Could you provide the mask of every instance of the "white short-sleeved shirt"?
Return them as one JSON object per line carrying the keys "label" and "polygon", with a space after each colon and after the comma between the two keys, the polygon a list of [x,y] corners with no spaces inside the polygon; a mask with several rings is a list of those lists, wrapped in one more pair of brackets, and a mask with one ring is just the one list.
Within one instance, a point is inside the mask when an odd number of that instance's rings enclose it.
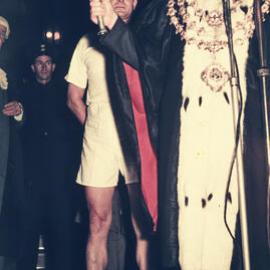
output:
{"label": "white short-sleeved shirt", "polygon": [[65,78],[67,82],[71,83],[87,92],[86,102],[87,106],[87,115],[83,140],[83,146],[81,158],[81,165],[77,177],[77,183],[87,186],[100,187],[112,187],[117,185],[119,173],[119,170],[124,177],[127,184],[135,182],[128,175],[126,166],[119,140],[119,138],[114,119],[111,107],[106,76],[105,59],[102,53],[92,46],[90,40],[86,34],[79,41],[74,51],[71,61],[68,73]]}
{"label": "white short-sleeved shirt", "polygon": [[105,65],[105,59],[102,53],[97,50],[96,48],[92,47],[89,39],[87,35],[86,35],[81,38],[76,47],[73,54],[70,65],[68,73],[65,78],[68,82],[73,84],[83,89],[87,89],[87,105],[94,103],[109,102],[108,85],[107,85]]}

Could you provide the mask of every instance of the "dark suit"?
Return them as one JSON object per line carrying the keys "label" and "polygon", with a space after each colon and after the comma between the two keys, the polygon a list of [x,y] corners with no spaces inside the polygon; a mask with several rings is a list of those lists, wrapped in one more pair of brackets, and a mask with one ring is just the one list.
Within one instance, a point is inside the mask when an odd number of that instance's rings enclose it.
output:
{"label": "dark suit", "polygon": [[45,85],[40,84],[36,81],[26,85],[23,90],[22,95],[22,103],[24,107],[25,117],[25,125],[22,132],[24,152],[26,195],[25,225],[23,245],[23,254],[19,264],[19,269],[25,269],[26,270],[35,269],[37,255],[38,241],[40,233],[44,234],[46,250],[48,257],[46,262],[48,269],[72,269],[72,221],[74,220],[72,199],[75,183],[74,178],[74,157],[73,146],[71,138],[72,130],[70,126],[69,112],[66,105],[66,88],[52,81]]}
{"label": "dark suit", "polygon": [[15,258],[20,254],[20,232],[22,220],[23,198],[22,164],[22,154],[18,131],[21,125],[21,122],[17,122],[13,117],[7,117],[2,112],[3,107],[8,101],[17,100],[16,88],[13,84],[14,80],[12,80],[8,73],[9,86],[7,90],[0,89],[0,166],[0,256]]}

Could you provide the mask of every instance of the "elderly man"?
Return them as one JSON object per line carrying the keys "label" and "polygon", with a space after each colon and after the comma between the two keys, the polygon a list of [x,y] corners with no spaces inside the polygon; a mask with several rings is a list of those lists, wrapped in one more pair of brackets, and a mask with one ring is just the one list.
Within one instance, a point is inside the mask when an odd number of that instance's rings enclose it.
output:
{"label": "elderly man", "polygon": [[[19,144],[18,135],[16,131],[16,126],[18,126],[22,118],[22,107],[20,103],[15,100],[15,88],[12,87],[12,83],[9,83],[9,75],[2,67],[3,62],[0,65],[0,144],[0,218],[0,269],[15,269],[15,261],[14,259],[18,250],[18,228],[20,213],[19,205],[21,205],[22,197],[21,178],[22,172],[20,159],[21,155]],[[0,16],[0,51],[4,43],[9,38],[10,28],[6,19]]]}
{"label": "elderly man", "polygon": [[[148,1],[133,28],[125,24],[118,18],[109,1],[91,1],[92,21],[97,22],[97,17],[102,16],[105,24],[110,30],[102,40],[104,44],[110,48],[120,57],[114,59],[115,79],[122,78],[121,59],[139,70],[145,99],[153,116],[157,115],[159,123],[158,149],[159,171],[159,215],[158,226],[162,263],[164,267],[179,267],[183,270],[223,270],[236,269],[234,263],[241,263],[240,250],[241,240],[239,236],[238,216],[239,210],[238,200],[237,171],[234,152],[237,146],[234,129],[231,81],[233,81],[229,57],[229,47],[224,12],[223,1],[197,0],[165,0]],[[265,136],[263,128],[261,99],[256,71],[259,67],[254,17],[254,0],[243,0],[231,2],[231,12],[235,56],[241,89],[241,100],[242,118],[237,123],[242,131],[243,143],[243,154],[247,209],[248,230],[250,241],[250,253],[251,269],[268,270],[270,263],[269,240],[269,201],[270,197],[267,164],[265,156]],[[269,22],[270,1],[261,1],[265,29],[269,29]],[[270,41],[266,31],[266,45]],[[119,84],[122,91],[124,85]]]}
{"label": "elderly man", "polygon": [[[100,270],[110,266],[106,245],[112,220],[112,199],[118,180],[119,172],[124,176],[128,192],[131,212],[131,216],[136,238],[136,261],[140,270],[150,269],[151,265],[149,253],[150,236],[152,227],[152,220],[146,208],[145,200],[140,188],[150,194],[156,190],[140,184],[141,179],[146,179],[148,183],[155,182],[156,174],[156,164],[155,154],[149,139],[141,93],[137,91],[123,94],[125,101],[119,105],[117,93],[115,93],[114,84],[111,79],[110,65],[106,66],[109,57],[106,51],[101,49],[95,37],[89,35],[82,38],[78,44],[73,55],[69,72],[66,78],[69,83],[69,105],[81,123],[85,123],[85,127],[81,165],[77,178],[77,182],[85,187],[90,219],[90,231],[87,248],[87,270]],[[110,0],[114,10],[125,23],[132,23],[129,19],[133,10],[137,4],[137,0]],[[156,205],[152,202],[151,213],[156,222]],[[87,101],[87,106],[83,103],[84,91],[88,84]],[[136,74],[132,73],[131,68],[126,65],[130,73],[134,78]],[[132,102],[125,97],[132,94]],[[130,124],[127,128],[126,124],[127,119]],[[124,106],[127,110],[122,114]]]}

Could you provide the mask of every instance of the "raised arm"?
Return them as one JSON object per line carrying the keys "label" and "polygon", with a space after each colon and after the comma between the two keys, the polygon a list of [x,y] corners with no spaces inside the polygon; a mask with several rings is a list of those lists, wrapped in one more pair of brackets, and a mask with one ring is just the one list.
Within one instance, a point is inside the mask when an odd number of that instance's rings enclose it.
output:
{"label": "raised arm", "polygon": [[122,21],[113,10],[110,0],[105,0],[101,2],[98,0],[90,0],[90,10],[91,20],[95,23],[97,23],[97,17],[102,17],[105,25],[109,30],[107,34],[101,37],[100,42],[121,58],[125,62],[137,69],[141,69],[142,66],[150,64],[155,64],[154,65],[163,63],[164,57],[168,51],[168,44],[166,40],[170,34],[170,28],[167,16],[166,1],[162,0],[158,0],[152,1],[143,8],[136,14],[132,23],[128,24]]}

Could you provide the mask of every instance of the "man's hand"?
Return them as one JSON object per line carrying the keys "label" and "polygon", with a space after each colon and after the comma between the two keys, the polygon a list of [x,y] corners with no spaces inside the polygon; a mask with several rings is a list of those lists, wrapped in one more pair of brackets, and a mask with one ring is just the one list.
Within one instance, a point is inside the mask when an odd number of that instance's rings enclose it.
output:
{"label": "man's hand", "polygon": [[114,11],[112,6],[110,0],[102,0],[102,2],[99,0],[91,0],[89,1],[90,5],[90,17],[92,21],[96,24],[98,24],[98,17],[102,17],[105,25],[108,29],[112,29],[114,25],[117,20],[118,16],[117,15]]}
{"label": "man's hand", "polygon": [[5,105],[3,110],[2,111],[4,115],[9,116],[19,116],[23,111],[22,106],[19,102],[15,101],[12,101],[10,102]]}

